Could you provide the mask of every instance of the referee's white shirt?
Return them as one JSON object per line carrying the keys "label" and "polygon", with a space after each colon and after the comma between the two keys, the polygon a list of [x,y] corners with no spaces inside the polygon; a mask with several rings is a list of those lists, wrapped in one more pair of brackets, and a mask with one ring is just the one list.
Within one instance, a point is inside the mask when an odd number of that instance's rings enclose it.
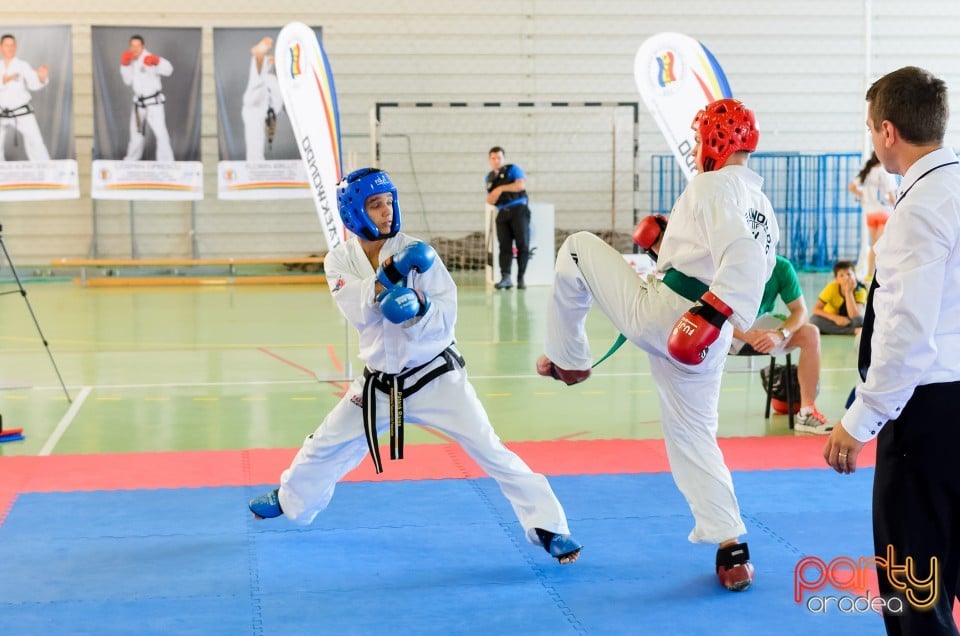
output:
{"label": "referee's white shirt", "polygon": [[874,438],[887,421],[897,418],[918,385],[960,381],[960,166],[953,150],[940,148],[922,157],[906,170],[897,192],[898,202],[882,236],[875,246],[878,287],[874,293],[873,305],[876,317],[871,343],[871,363],[865,381],[857,387],[856,399],[841,420],[843,427],[857,440],[864,442]]}

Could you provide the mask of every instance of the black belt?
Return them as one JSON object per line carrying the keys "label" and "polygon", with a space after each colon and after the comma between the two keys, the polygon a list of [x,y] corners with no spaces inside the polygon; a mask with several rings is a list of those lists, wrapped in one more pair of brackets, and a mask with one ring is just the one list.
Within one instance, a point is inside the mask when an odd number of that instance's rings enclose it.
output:
{"label": "black belt", "polygon": [[[134,101],[137,107],[144,108],[150,105],[156,105],[163,104],[165,101],[161,91],[158,91],[153,94],[144,96],[134,95]],[[155,100],[148,104],[147,100]]]}
{"label": "black belt", "polygon": [[[405,370],[398,374],[390,374],[365,368],[363,374],[365,380],[363,389],[362,404],[365,436],[370,454],[378,474],[383,472],[379,449],[376,425],[376,389],[388,393],[390,413],[390,459],[394,460],[403,458],[403,427],[404,423],[403,406],[403,398],[411,396],[436,378],[465,364],[464,358],[456,352],[451,345],[425,364]],[[404,388],[404,380],[432,364],[439,359],[443,359],[444,363],[425,374],[408,388]]]}
{"label": "black belt", "polygon": [[[142,136],[146,131],[146,118],[141,118],[139,112],[140,108],[145,110],[149,105],[162,105],[165,101],[162,91],[158,91],[152,95],[142,96],[134,95],[133,101],[135,106],[134,112],[136,125],[137,129]],[[153,100],[150,104],[147,103],[148,100]]]}
{"label": "black belt", "polygon": [[4,108],[0,109],[0,118],[15,118],[21,116],[30,114],[34,112],[30,104],[29,103],[18,107],[10,109]]}

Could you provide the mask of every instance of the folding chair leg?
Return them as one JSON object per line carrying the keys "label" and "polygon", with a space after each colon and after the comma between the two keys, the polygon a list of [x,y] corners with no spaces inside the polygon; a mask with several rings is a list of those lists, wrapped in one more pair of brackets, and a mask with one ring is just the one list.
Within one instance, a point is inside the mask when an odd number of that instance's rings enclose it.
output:
{"label": "folding chair leg", "polygon": [[773,382],[776,358],[771,356],[770,370],[769,379],[767,385],[767,396],[765,418],[769,419],[771,415],[771,408],[772,398]]}
{"label": "folding chair leg", "polygon": [[[786,376],[787,380],[786,385],[786,392],[789,429],[794,430],[794,410],[793,406],[795,402],[794,399],[792,387],[792,368],[791,355],[788,351],[786,354]],[[799,402],[799,396],[796,397],[796,402]]]}

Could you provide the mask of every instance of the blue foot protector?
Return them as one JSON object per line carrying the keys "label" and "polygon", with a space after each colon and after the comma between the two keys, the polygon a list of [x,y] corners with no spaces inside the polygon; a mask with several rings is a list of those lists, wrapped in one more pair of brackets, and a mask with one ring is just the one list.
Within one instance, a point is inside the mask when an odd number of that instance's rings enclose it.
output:
{"label": "blue foot protector", "polygon": [[578,559],[583,546],[578,542],[569,534],[558,534],[538,528],[535,530],[545,549],[551,556],[555,558],[562,564],[567,564],[572,563]]}
{"label": "blue foot protector", "polygon": [[273,518],[283,514],[279,501],[278,493],[278,489],[271,491],[250,500],[248,506],[255,516],[259,518]]}

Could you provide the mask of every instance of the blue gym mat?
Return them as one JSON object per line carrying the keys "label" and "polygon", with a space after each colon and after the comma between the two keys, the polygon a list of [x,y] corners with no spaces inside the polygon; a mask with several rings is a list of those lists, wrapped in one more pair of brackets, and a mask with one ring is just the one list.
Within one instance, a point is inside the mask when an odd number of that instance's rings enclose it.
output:
{"label": "blue gym mat", "polygon": [[586,546],[578,563],[561,567],[539,547],[527,543],[507,501],[491,479],[339,484],[330,508],[304,529],[282,519],[255,521],[246,510],[246,500],[262,489],[242,487],[25,494],[18,497],[0,529],[0,634],[533,634],[883,634],[883,623],[874,612],[843,612],[835,606],[817,614],[794,600],[794,569],[800,558],[872,555],[870,496],[872,468],[843,479],[827,470],[742,471],[734,474],[757,574],[754,586],[742,594],[723,591],[713,574],[715,547],[688,543],[692,519],[669,474],[650,474],[552,477],[550,481],[566,509],[574,535]]}

